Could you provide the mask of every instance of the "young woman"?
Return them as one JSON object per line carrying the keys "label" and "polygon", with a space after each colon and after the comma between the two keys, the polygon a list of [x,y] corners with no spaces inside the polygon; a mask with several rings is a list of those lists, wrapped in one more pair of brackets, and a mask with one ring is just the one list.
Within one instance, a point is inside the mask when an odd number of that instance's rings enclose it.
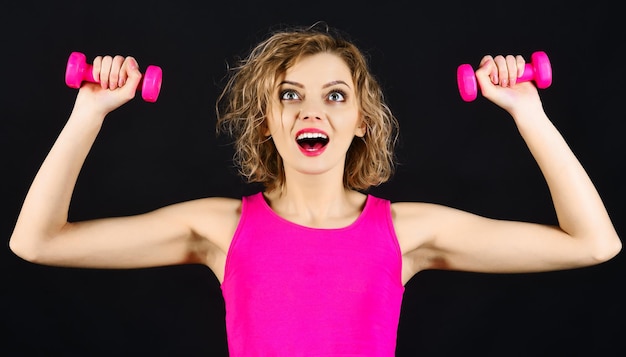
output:
{"label": "young woman", "polygon": [[494,273],[534,272],[583,267],[607,261],[621,251],[621,243],[604,206],[588,175],[544,112],[538,92],[531,82],[516,83],[524,69],[525,59],[518,55],[485,55],[475,73],[483,96],[509,113],[547,180],[558,219],[558,226],[493,219],[431,203],[389,201],[367,193],[368,188],[386,182],[393,172],[397,120],[385,103],[382,91],[358,48],[335,32],[313,28],[290,28],[271,34],[234,67],[217,104],[219,129],[235,139],[235,160],[246,179],[264,184],[264,191],[239,199],[214,197],[181,202],[140,215],[68,222],[68,211],[74,186],[82,166],[108,114],[133,98],[142,75],[134,57],[98,56],[93,61],[93,74],[100,84],[86,83],[80,88],[71,115],[32,183],[10,240],[10,248],[20,257],[35,263],[70,267],[133,268],[192,263],[206,264],[220,280],[225,301],[228,343],[231,356],[365,355],[370,356],[393,356],[404,284],[418,272],[432,268]]}

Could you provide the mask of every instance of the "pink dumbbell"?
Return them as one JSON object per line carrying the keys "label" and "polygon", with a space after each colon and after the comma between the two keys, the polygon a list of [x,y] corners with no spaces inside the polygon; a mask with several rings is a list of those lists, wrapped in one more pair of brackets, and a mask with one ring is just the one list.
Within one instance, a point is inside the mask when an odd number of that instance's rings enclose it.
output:
{"label": "pink dumbbell", "polygon": [[[541,51],[537,51],[532,54],[531,59],[531,63],[526,63],[524,73],[516,81],[521,82],[533,80],[538,88],[543,89],[549,87],[552,81],[552,71],[550,62],[545,52]],[[457,70],[457,83],[462,99],[467,102],[473,101],[477,96],[478,91],[477,82],[474,71],[471,65],[467,64],[461,64]]]}
{"label": "pink dumbbell", "polygon": [[[72,52],[69,57],[67,64],[65,76],[65,81],[68,86],[72,88],[80,88],[83,81],[98,83],[93,77],[92,65],[86,63],[86,57],[83,53],[77,52]],[[140,84],[143,99],[148,102],[155,102],[159,95],[162,82],[162,69],[157,66],[151,65],[147,67],[145,74],[142,77]]]}

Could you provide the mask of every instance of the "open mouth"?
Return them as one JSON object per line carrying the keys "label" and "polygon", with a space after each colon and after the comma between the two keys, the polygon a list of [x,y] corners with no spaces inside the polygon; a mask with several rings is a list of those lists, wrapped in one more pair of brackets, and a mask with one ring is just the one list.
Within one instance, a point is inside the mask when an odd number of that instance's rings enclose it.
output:
{"label": "open mouth", "polygon": [[317,154],[321,153],[329,141],[328,137],[325,133],[318,131],[302,131],[296,136],[296,141],[302,151],[306,154]]}

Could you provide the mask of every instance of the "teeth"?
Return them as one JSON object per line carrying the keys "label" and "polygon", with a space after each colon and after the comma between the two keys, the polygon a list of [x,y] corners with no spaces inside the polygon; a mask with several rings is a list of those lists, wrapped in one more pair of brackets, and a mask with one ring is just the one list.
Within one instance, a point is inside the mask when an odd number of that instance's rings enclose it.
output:
{"label": "teeth", "polygon": [[315,138],[327,139],[327,136],[321,133],[317,132],[310,132],[308,133],[303,133],[297,136],[296,140],[307,139],[317,139]]}

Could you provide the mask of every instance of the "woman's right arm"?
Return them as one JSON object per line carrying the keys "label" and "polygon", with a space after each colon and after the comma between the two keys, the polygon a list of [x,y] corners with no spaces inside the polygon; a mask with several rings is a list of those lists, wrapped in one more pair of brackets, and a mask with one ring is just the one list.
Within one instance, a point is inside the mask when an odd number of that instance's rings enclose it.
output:
{"label": "woman's right arm", "polygon": [[101,84],[84,83],[79,90],[74,107],[68,120],[37,173],[25,198],[9,243],[11,250],[22,259],[41,264],[65,266],[126,268],[196,262],[203,262],[206,258],[202,235],[195,232],[190,221],[201,204],[209,211],[215,206],[210,200],[181,203],[136,216],[99,219],[81,222],[68,222],[68,213],[73,192],[79,173],[108,113],[116,109],[134,97],[141,78],[137,63],[133,57],[110,56],[100,57],[93,60],[94,78],[99,79]]}

